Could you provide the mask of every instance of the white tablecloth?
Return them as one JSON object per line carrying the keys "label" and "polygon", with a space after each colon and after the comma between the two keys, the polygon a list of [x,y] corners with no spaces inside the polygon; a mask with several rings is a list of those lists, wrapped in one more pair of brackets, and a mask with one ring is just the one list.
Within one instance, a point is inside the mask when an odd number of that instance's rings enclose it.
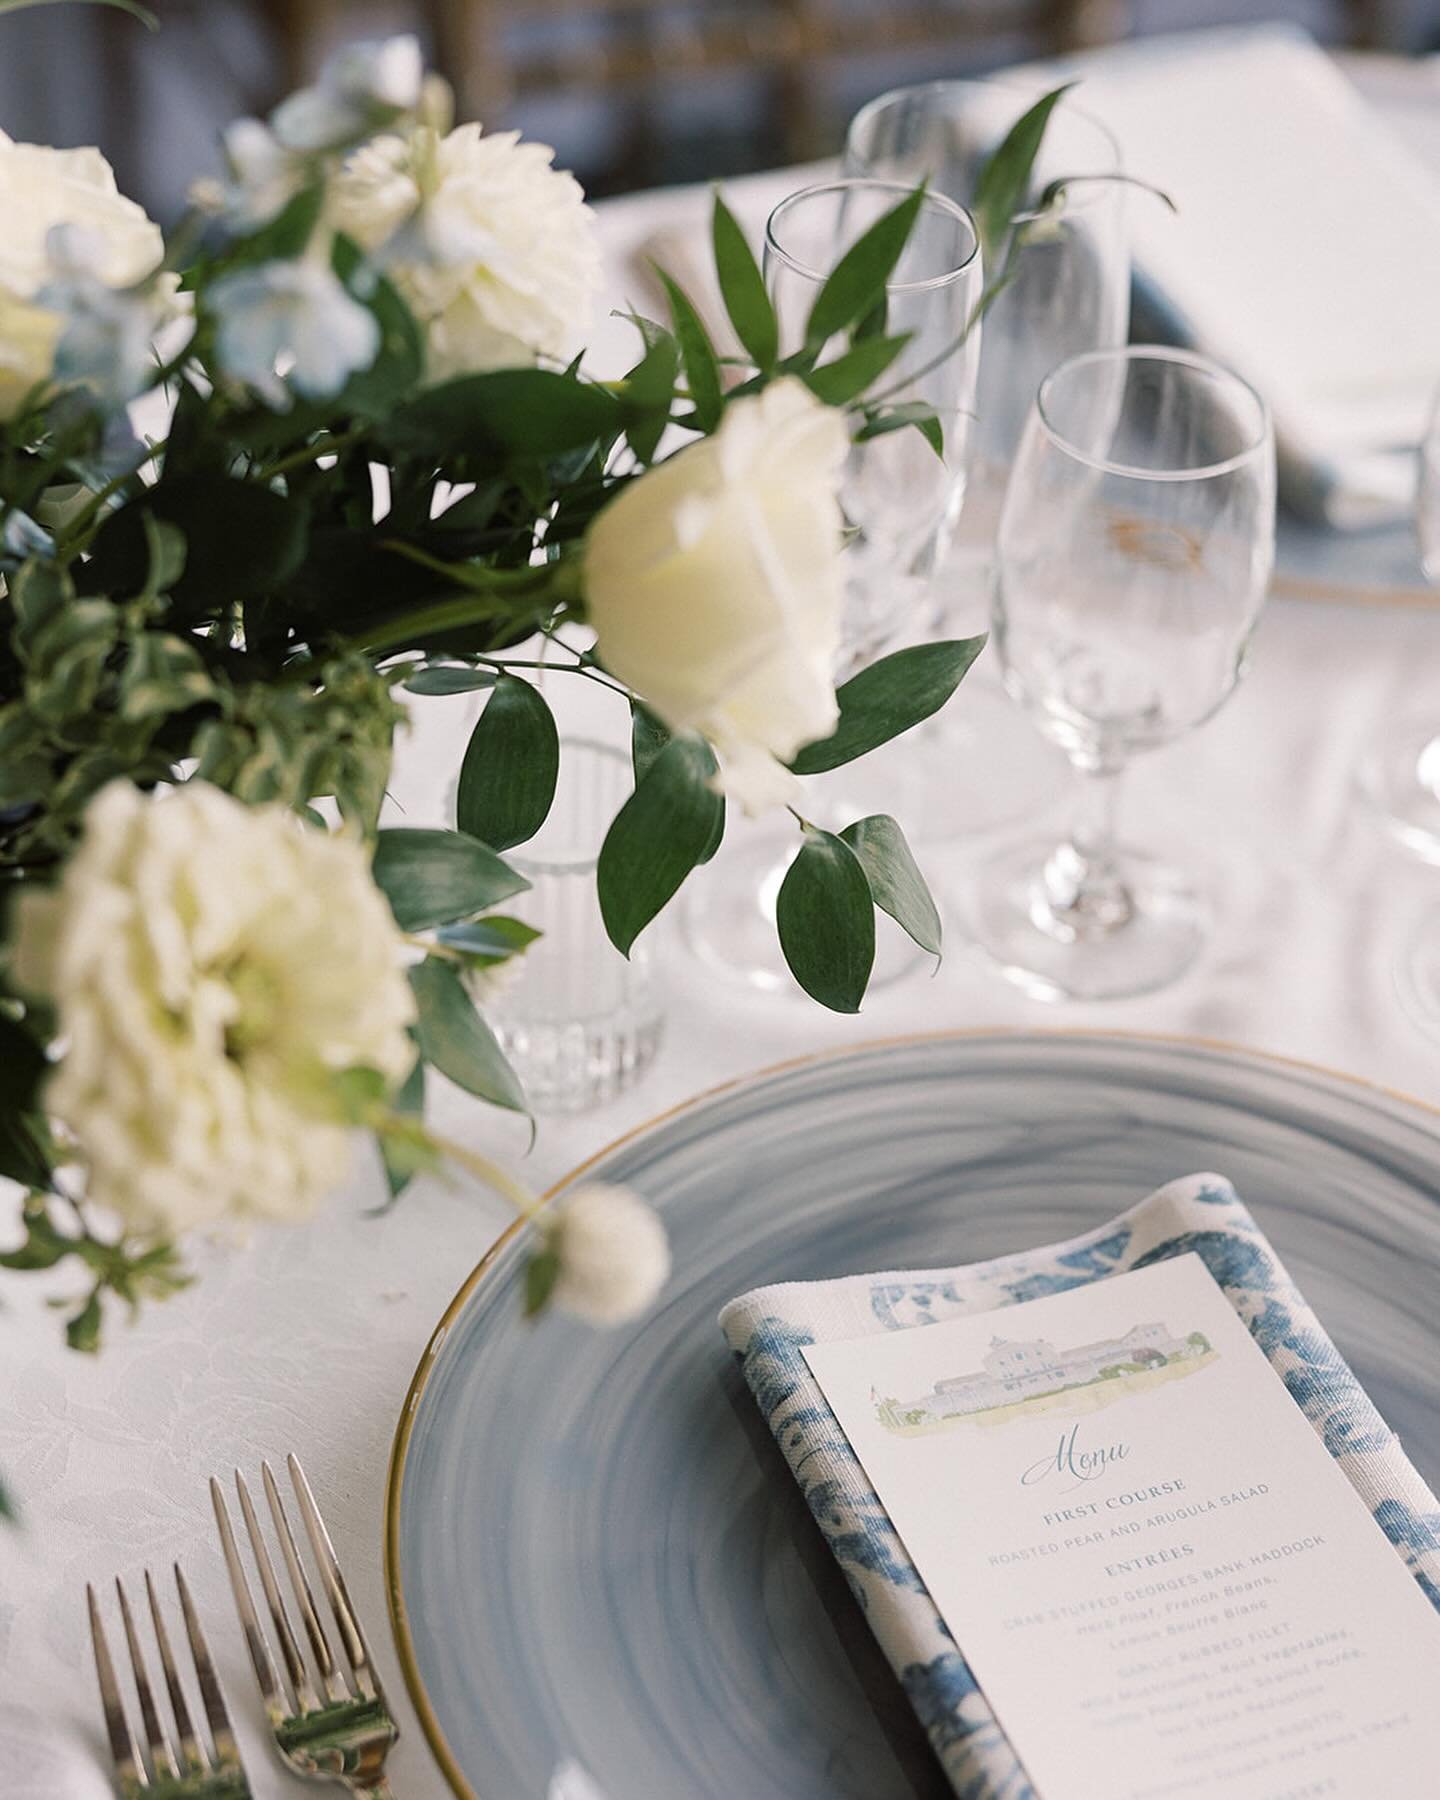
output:
{"label": "white tablecloth", "polygon": [[[184,1563],[205,1618],[260,1795],[301,1794],[260,1743],[254,1691],[213,1538],[204,1478],[300,1451],[319,1494],[405,1732],[392,1771],[403,1800],[440,1800],[447,1792],[414,1719],[389,1641],[382,1584],[381,1529],[385,1470],[394,1423],[416,1362],[441,1311],[505,1219],[501,1206],[475,1189],[423,1181],[381,1220],[362,1216],[383,1192],[369,1160],[309,1227],[260,1235],[245,1251],[205,1251],[198,1285],[129,1326],[116,1320],[98,1359],[66,1352],[41,1278],[5,1281],[0,1319],[0,1468],[25,1509],[26,1529],[0,1532],[0,1788],[9,1800],[75,1800],[109,1794],[84,1617],[83,1586]],[[1440,610],[1286,601],[1273,604],[1258,633],[1251,676],[1211,726],[1135,767],[1127,803],[1128,836],[1213,868],[1222,897],[1221,922],[1205,959],[1174,989],[1143,1001],[1053,1008],[1027,1000],[956,944],[936,980],[920,975],[873,998],[858,1019],[832,1017],[797,996],[745,994],[703,971],[670,930],[663,945],[670,985],[668,1041],[649,1076],[626,1097],[577,1120],[545,1123],[526,1169],[541,1187],[630,1127],[717,1082],[796,1055],[929,1028],[1090,1026],[1198,1035],[1317,1061],[1440,1100],[1440,1049],[1403,1014],[1392,978],[1396,953],[1423,906],[1440,901],[1440,874],[1411,863],[1364,817],[1351,775],[1367,739],[1405,705],[1439,704]],[[429,700],[396,780],[412,820],[437,814],[471,703]],[[641,295],[627,258],[658,224],[706,205],[695,191],[638,196],[603,208],[614,295]],[[437,1123],[494,1154],[520,1157],[525,1139],[516,1124],[450,1090],[436,1096]],[[750,220],[790,182],[782,175],[734,185]],[[970,845],[926,857],[938,886],[960,885]],[[626,351],[625,326],[609,323],[600,352],[613,366]]]}

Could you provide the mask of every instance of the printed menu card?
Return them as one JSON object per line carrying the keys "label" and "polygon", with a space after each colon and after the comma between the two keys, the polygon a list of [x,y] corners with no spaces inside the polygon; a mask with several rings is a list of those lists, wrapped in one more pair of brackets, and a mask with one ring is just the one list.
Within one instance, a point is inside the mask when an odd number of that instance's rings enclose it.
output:
{"label": "printed menu card", "polygon": [[1193,1254],[994,1312],[851,1341],[807,1345],[803,1354],[1041,1800],[1336,1800],[1433,1792],[1440,1763],[1440,1618],[1202,1262]]}

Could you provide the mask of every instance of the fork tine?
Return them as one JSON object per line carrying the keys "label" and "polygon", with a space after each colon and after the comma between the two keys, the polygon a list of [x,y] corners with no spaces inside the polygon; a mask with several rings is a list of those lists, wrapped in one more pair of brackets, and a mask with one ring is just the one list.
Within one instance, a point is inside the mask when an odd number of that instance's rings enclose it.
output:
{"label": "fork tine", "polygon": [[379,1684],[357,1614],[351,1602],[334,1548],[303,1470],[294,1453],[287,1456],[287,1466],[306,1530],[355,1680],[362,1697],[369,1699],[381,1699]]}
{"label": "fork tine", "polygon": [[149,1787],[150,1783],[126,1717],[93,1586],[87,1582],[86,1590],[93,1649],[107,1735],[118,1778],[122,1786],[127,1782],[141,1788]]}
{"label": "fork tine", "polygon": [[268,1647],[256,1615],[247,1579],[240,1561],[223,1492],[217,1480],[212,1477],[209,1486],[224,1558],[248,1650],[271,1725],[276,1725],[287,1715],[289,1708],[280,1688]]}
{"label": "fork tine", "polygon": [[214,1665],[183,1573],[177,1561],[173,1568],[187,1635],[196,1671],[202,1704],[210,1730],[216,1762],[239,1764],[239,1754]]}
{"label": "fork tine", "polygon": [[301,1714],[316,1710],[320,1704],[292,1631],[270,1557],[243,1477],[237,1469],[234,1476],[242,1513],[249,1537],[253,1555],[295,1700],[295,1712]]}
{"label": "fork tine", "polygon": [[144,1572],[144,1582],[165,1685],[169,1696],[177,1734],[181,1774],[203,1773],[209,1768],[208,1758],[193,1728],[185,1695],[178,1676],[167,1632],[150,1573],[147,1568]]}
{"label": "fork tine", "polygon": [[127,1641],[140,1708],[143,1729],[155,1774],[178,1778],[179,1770],[174,1753],[164,1733],[153,1696],[144,1658],[123,1584],[117,1577],[116,1584],[124,1633]]}
{"label": "fork tine", "polygon": [[333,1701],[350,1698],[350,1691],[341,1677],[328,1641],[317,1615],[309,1582],[299,1558],[293,1534],[270,1465],[262,1460],[261,1471],[268,1504],[307,1637],[320,1672],[327,1699]]}

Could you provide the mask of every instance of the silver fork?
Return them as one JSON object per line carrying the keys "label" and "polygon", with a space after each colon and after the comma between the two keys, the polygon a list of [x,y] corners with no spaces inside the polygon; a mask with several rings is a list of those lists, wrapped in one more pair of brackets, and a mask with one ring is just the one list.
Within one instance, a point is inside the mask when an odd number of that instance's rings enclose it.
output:
{"label": "silver fork", "polygon": [[212,1744],[208,1751],[193,1726],[153,1582],[147,1569],[144,1579],[165,1684],[176,1727],[172,1742],[161,1722],[129,1603],[122,1582],[115,1581],[121,1616],[136,1688],[148,1758],[140,1752],[126,1715],[94,1588],[87,1584],[90,1627],[107,1734],[116,1769],[117,1787],[124,1800],[144,1795],[150,1800],[250,1800],[250,1793],[214,1667],[179,1563],[173,1568],[184,1622]]}
{"label": "silver fork", "polygon": [[318,1677],[318,1686],[300,1652],[248,1488],[238,1469],[234,1474],[238,1500],[284,1669],[284,1684],[279,1680],[238,1553],[224,1494],[214,1477],[209,1483],[221,1544],[243,1632],[277,1750],[283,1761],[301,1778],[339,1781],[361,1800],[395,1800],[384,1774],[384,1764],[397,1734],[330,1539],[297,1458],[286,1458],[291,1483],[349,1670],[348,1680],[340,1671],[320,1620],[275,1478],[268,1463],[262,1463],[262,1480],[274,1529]]}

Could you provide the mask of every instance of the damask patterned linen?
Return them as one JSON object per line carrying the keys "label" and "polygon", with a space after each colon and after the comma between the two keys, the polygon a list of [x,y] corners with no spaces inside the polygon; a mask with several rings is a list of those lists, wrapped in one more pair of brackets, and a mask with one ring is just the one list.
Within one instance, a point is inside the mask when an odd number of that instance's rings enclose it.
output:
{"label": "damask patterned linen", "polygon": [[801,1352],[804,1344],[849,1340],[994,1310],[1075,1287],[1193,1251],[1202,1258],[1336,1461],[1434,1605],[1440,1610],[1440,1505],[1406,1456],[1230,1184],[1215,1174],[1199,1174],[1170,1183],[1109,1223],[1069,1242],[966,1266],[782,1284],[757,1289],[730,1302],[721,1313],[721,1326],[795,1478],[961,1800],[1037,1800],[1023,1770],[834,1417]]}

